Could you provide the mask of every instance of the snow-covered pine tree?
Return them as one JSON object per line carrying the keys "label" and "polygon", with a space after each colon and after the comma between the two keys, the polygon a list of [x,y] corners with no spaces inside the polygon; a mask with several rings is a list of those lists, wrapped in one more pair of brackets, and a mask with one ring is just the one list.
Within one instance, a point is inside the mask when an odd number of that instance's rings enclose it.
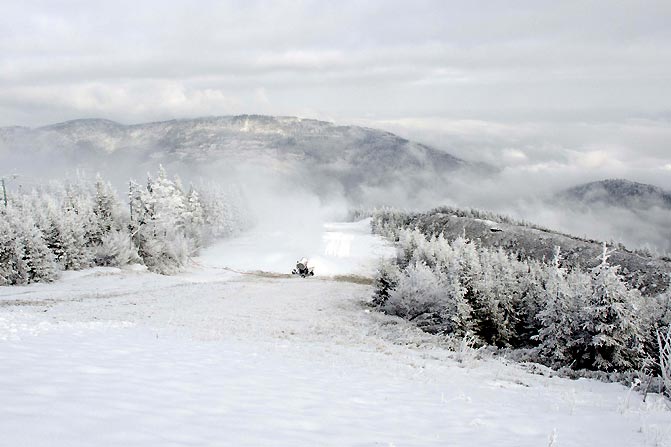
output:
{"label": "snow-covered pine tree", "polygon": [[74,209],[66,208],[63,212],[58,222],[56,222],[62,250],[62,255],[58,260],[65,270],[78,270],[92,266],[92,254],[90,249],[90,245],[87,240],[87,235],[86,228],[90,228],[84,220]]}
{"label": "snow-covered pine tree", "polygon": [[583,306],[581,293],[585,292],[584,288],[579,287],[579,278],[577,274],[569,275],[568,271],[561,265],[561,252],[560,247],[555,247],[554,257],[550,265],[546,267],[547,275],[545,286],[545,305],[538,315],[541,327],[537,338],[540,343],[538,350],[541,361],[556,367],[569,365],[579,358],[583,351],[581,311]]}
{"label": "snow-covered pine tree", "polygon": [[388,260],[382,260],[376,271],[374,282],[373,304],[377,306],[383,306],[388,301],[391,291],[396,288],[401,274],[401,272],[396,263]]}
{"label": "snow-covered pine tree", "polygon": [[443,317],[446,321],[449,320],[452,333],[459,337],[463,337],[473,332],[473,310],[466,298],[468,290],[463,281],[464,273],[461,263],[456,251],[441,233],[438,237],[433,240],[433,251],[436,261],[436,267],[443,280],[446,295],[449,305],[444,312]]}
{"label": "snow-covered pine tree", "polygon": [[469,307],[470,313],[473,317],[470,323],[476,335],[480,336],[479,333],[478,322],[474,314],[474,311],[479,294],[478,285],[483,273],[483,269],[480,260],[475,243],[461,236],[453,241],[451,245],[454,252],[454,257],[458,260],[459,276],[459,280],[461,287],[466,290],[463,298]]}
{"label": "snow-covered pine tree", "polygon": [[403,229],[399,231],[397,248],[397,260],[401,268],[404,268],[411,263],[419,246],[426,244],[426,237],[417,229]]}
{"label": "snow-covered pine tree", "polygon": [[501,347],[508,346],[513,337],[516,320],[514,313],[514,304],[515,294],[519,294],[513,265],[509,257],[501,250],[494,251],[482,248],[478,252],[482,269],[482,273],[477,284],[477,292],[472,303],[474,317],[476,321],[477,333],[487,343]]}
{"label": "snow-covered pine tree", "polygon": [[7,209],[3,207],[0,211],[0,285],[26,284],[29,280],[29,268],[26,262],[25,250],[22,242],[19,238],[14,226],[10,223]]}
{"label": "snow-covered pine tree", "polygon": [[[78,226],[78,231],[83,239],[84,247],[89,248],[95,245],[95,241],[98,228],[97,218],[94,213],[92,192],[90,183],[82,174],[78,174],[73,180],[65,185],[65,196],[63,200],[62,207],[71,223]],[[76,237],[80,237],[78,233]]]}
{"label": "snow-covered pine tree", "polygon": [[624,371],[638,368],[643,356],[641,340],[642,336],[641,328],[632,305],[633,297],[633,292],[628,289],[618,271],[618,266],[611,265],[608,261],[608,252],[605,243],[601,263],[591,271],[591,294],[588,298],[588,305],[586,309],[585,328],[590,337],[587,348],[586,359],[589,367],[604,371]]}
{"label": "snow-covered pine tree", "polygon": [[110,184],[104,181],[100,175],[96,175],[95,190],[93,198],[93,212],[95,216],[95,222],[96,226],[93,235],[92,241],[94,245],[100,245],[104,237],[112,231],[120,229],[119,214],[120,204]]}
{"label": "snow-covered pine tree", "polygon": [[519,261],[518,282],[520,293],[514,304],[514,311],[517,318],[514,331],[514,336],[510,344],[517,348],[527,348],[536,346],[538,343],[535,338],[537,336],[541,326],[539,319],[539,314],[546,301],[546,295],[544,287],[546,280],[546,272],[541,263],[533,260]]}
{"label": "snow-covered pine tree", "polygon": [[432,269],[436,267],[436,260],[435,247],[437,244],[437,237],[432,237],[428,239],[417,230],[412,233],[416,236],[414,239],[414,245],[416,245],[412,251],[410,263],[422,262]]}
{"label": "snow-covered pine tree", "polygon": [[17,278],[26,283],[44,281],[51,281],[56,278],[57,272],[53,254],[48,248],[44,240],[42,233],[35,224],[31,216],[12,207],[8,207],[5,214],[8,219],[9,225],[13,227],[13,231],[15,235],[14,244],[14,251],[15,255],[22,256],[22,259],[16,261],[14,265],[17,270]]}
{"label": "snow-covered pine tree", "polygon": [[132,182],[130,186],[129,197],[132,217],[131,224],[131,233],[139,255],[150,270],[160,273],[169,274],[176,272],[183,266],[192,249],[193,244],[184,236],[185,223],[184,219],[186,208],[186,196],[168,176],[161,165],[158,175],[155,180],[148,174],[147,187],[144,191]]}
{"label": "snow-covered pine tree", "polygon": [[184,233],[186,237],[193,245],[193,252],[197,251],[203,244],[203,231],[204,219],[203,208],[197,191],[191,186],[185,198],[185,209],[183,218],[184,224]]}

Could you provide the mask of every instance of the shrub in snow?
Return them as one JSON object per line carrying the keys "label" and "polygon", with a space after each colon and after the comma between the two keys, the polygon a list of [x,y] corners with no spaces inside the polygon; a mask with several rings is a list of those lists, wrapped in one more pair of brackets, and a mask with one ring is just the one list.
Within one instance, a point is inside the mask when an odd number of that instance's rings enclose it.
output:
{"label": "shrub in snow", "polygon": [[142,261],[139,256],[137,250],[128,233],[120,231],[112,231],[102,236],[101,243],[96,249],[94,257],[94,261],[96,265],[105,266],[121,266]]}
{"label": "shrub in snow", "polygon": [[387,299],[381,304],[381,308],[387,313],[399,316],[418,323],[426,329],[432,331],[460,335],[465,334],[470,327],[468,316],[470,312],[470,308],[464,299],[465,291],[458,282],[446,282],[441,278],[441,274],[420,261],[415,261],[394,278],[395,286],[389,290]]}
{"label": "shrub in snow", "polygon": [[146,266],[151,271],[162,274],[173,274],[179,271],[184,265],[188,256],[188,244],[182,235],[146,237],[140,233],[140,238],[134,240],[139,240],[138,247],[138,253]]}
{"label": "shrub in snow", "polygon": [[438,318],[445,304],[444,290],[438,276],[425,264],[421,262],[413,262],[402,273],[395,288],[389,293],[389,297],[382,307],[385,312],[405,318],[411,321],[418,320],[429,323]]}
{"label": "shrub in snow", "polygon": [[462,337],[456,350],[456,355],[455,359],[461,364],[467,367],[472,366],[483,348],[476,348],[477,339],[474,335],[467,333]]}

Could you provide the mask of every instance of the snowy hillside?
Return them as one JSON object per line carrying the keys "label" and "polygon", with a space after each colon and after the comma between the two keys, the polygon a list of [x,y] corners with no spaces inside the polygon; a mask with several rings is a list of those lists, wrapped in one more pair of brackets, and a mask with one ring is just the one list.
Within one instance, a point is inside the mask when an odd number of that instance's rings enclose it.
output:
{"label": "snowy hillside", "polygon": [[472,164],[439,150],[409,141],[387,132],[355,126],[340,126],[321,121],[289,117],[243,115],[236,116],[190,119],[131,125],[124,125],[107,120],[89,119],[71,121],[34,129],[16,127],[0,129],[0,161],[29,175],[40,171],[54,173],[59,167],[63,170],[78,166],[112,176],[121,170],[140,179],[147,170],[155,170],[159,162],[172,172],[178,172],[188,179],[200,175],[215,177],[237,174],[247,178],[255,173],[264,172],[256,181],[269,174],[286,179],[324,195],[344,194],[351,198],[360,196],[362,191],[396,183],[412,184],[414,188],[441,183],[449,173],[462,169],[482,170],[491,168],[478,164]]}
{"label": "snowy hillside", "polygon": [[[513,364],[465,349],[456,353],[443,348],[441,339],[423,333],[404,321],[375,312],[369,306],[372,287],[345,279],[369,274],[376,258],[392,252],[385,242],[367,233],[367,222],[305,228],[311,235],[297,250],[292,243],[301,237],[264,230],[210,247],[188,272],[168,277],[137,271],[103,267],[68,274],[56,283],[0,288],[0,432],[6,445],[55,446],[124,445],[315,446],[447,446],[586,446],[663,446],[671,443],[671,412],[657,395],[649,395],[644,403],[640,395],[620,385],[553,377],[549,370]],[[310,279],[283,277],[296,257],[303,254],[318,260],[318,276]]]}
{"label": "snowy hillside", "polygon": [[[415,213],[407,213],[391,211],[378,213],[380,220],[380,226],[393,228],[399,225],[408,229],[417,228],[428,234],[437,235],[442,234],[450,241],[462,236],[473,239],[483,246],[496,249],[502,248],[524,259],[532,259],[538,261],[546,261],[552,259],[555,248],[560,247],[563,254],[563,263],[573,268],[592,268],[599,264],[602,250],[602,243],[592,239],[587,239],[555,231],[493,213],[442,207],[427,212]],[[620,244],[609,242],[611,261],[622,268],[622,273],[631,286],[650,296],[669,290],[669,275],[671,271],[671,259],[629,250]],[[669,228],[665,228],[665,234],[669,232]]]}

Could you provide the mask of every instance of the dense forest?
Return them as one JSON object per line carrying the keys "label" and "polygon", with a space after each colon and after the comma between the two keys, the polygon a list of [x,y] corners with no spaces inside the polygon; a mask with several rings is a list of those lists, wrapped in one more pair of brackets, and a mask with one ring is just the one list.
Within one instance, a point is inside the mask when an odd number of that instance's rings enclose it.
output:
{"label": "dense forest", "polygon": [[185,189],[178,178],[170,179],[161,166],[156,177],[148,176],[145,185],[129,181],[127,200],[122,201],[108,182],[98,176],[94,180],[79,174],[66,181],[52,182],[10,194],[6,203],[0,207],[0,285],[24,284],[55,279],[60,270],[76,270],[94,266],[120,266],[133,263],[143,264],[151,271],[164,274],[174,273],[184,267],[188,258],[213,239],[228,236],[250,225],[250,217],[240,191],[233,186],[225,187],[205,182]]}
{"label": "dense forest", "polygon": [[412,215],[399,211],[387,210],[373,213],[372,230],[395,241],[399,250],[395,259],[383,264],[377,274],[374,304],[385,312],[414,322],[426,331],[443,334],[459,339],[467,339],[475,345],[496,347],[512,353],[516,357],[563,369],[602,372],[616,377],[623,374],[650,377],[668,375],[669,328],[671,324],[671,298],[669,290],[646,297],[623,276],[619,265],[612,262],[612,248],[603,243],[597,262],[588,268],[568,261],[560,246],[555,246],[552,256],[546,259],[535,259],[520,254],[515,244],[496,247],[486,244],[462,231],[458,235],[439,232],[439,226],[414,227]]}

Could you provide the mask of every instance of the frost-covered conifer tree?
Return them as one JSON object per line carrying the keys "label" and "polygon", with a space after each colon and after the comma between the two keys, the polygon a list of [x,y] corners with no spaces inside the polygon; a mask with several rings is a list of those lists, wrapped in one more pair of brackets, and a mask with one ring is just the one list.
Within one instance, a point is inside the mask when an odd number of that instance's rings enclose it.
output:
{"label": "frost-covered conifer tree", "polygon": [[456,251],[441,233],[438,237],[432,239],[433,251],[436,264],[436,269],[442,277],[445,289],[446,298],[449,305],[442,317],[450,322],[451,331],[457,336],[461,337],[469,333],[473,332],[473,310],[466,298],[468,290],[465,284],[465,273],[461,261],[458,256]]}
{"label": "frost-covered conifer tree", "polygon": [[25,213],[21,213],[9,206],[5,214],[8,219],[9,225],[13,227],[13,232],[15,235],[13,250],[16,256],[20,256],[23,258],[15,260],[14,267],[17,271],[17,283],[25,283],[43,281],[50,281],[55,279],[57,273],[54,260],[53,255],[46,245],[41,231],[37,228],[31,216]]}
{"label": "frost-covered conifer tree", "polygon": [[183,220],[184,222],[184,233],[187,239],[191,241],[193,245],[193,251],[197,250],[203,244],[203,233],[204,217],[203,208],[198,193],[192,186],[185,198],[185,208]]}
{"label": "frost-covered conifer tree", "polygon": [[405,229],[399,230],[398,239],[397,259],[400,267],[403,268],[410,264],[413,259],[414,254],[418,247],[425,242],[425,237],[420,231],[415,229],[411,230]]}
{"label": "frost-covered conifer tree", "polygon": [[106,182],[98,175],[95,182],[95,192],[93,198],[93,213],[95,216],[95,228],[93,234],[93,241],[94,245],[100,245],[104,237],[113,230],[119,230],[121,226],[119,214],[120,204],[110,184]]}
{"label": "frost-covered conifer tree", "polygon": [[552,263],[546,269],[548,276],[545,284],[546,298],[545,305],[538,315],[541,325],[538,337],[540,343],[539,354],[543,361],[556,366],[572,364],[583,351],[583,342],[581,336],[582,328],[582,297],[580,293],[586,290],[579,287],[579,278],[577,274],[571,275],[561,264],[561,254],[560,247],[556,247]]}
{"label": "frost-covered conifer tree", "polygon": [[600,264],[591,271],[591,294],[588,299],[588,306],[586,310],[585,327],[590,337],[587,348],[587,358],[590,367],[605,371],[623,371],[637,368],[642,358],[641,330],[632,305],[632,295],[618,272],[618,267],[609,264],[607,249],[604,243],[603,257]]}
{"label": "frost-covered conifer tree", "polygon": [[132,218],[131,225],[131,234],[139,255],[150,270],[166,274],[174,273],[182,267],[191,252],[190,244],[184,233],[185,225],[186,197],[173,181],[167,177],[165,170],[161,166],[156,181],[148,175],[147,186],[145,191],[132,182],[129,191]]}
{"label": "frost-covered conifer tree", "polygon": [[7,209],[3,208],[0,212],[0,285],[25,284],[29,282],[29,268],[26,262],[26,256],[23,244],[9,218]]}
{"label": "frost-covered conifer tree", "polygon": [[377,306],[383,306],[388,301],[391,291],[397,287],[401,272],[396,263],[385,260],[382,260],[376,271],[374,286],[373,304]]}
{"label": "frost-covered conifer tree", "polygon": [[62,254],[57,260],[66,270],[77,270],[91,266],[92,262],[92,254],[90,248],[90,244],[87,240],[87,235],[86,228],[92,228],[87,226],[79,214],[73,209],[65,209],[56,225],[61,246]]}
{"label": "frost-covered conifer tree", "polygon": [[546,301],[546,297],[544,286],[546,279],[546,275],[542,266],[539,262],[531,260],[519,262],[518,277],[519,295],[514,304],[514,311],[517,318],[514,331],[515,333],[511,342],[514,347],[521,348],[531,347],[537,345],[536,337],[540,329],[539,314]]}
{"label": "frost-covered conifer tree", "polygon": [[473,304],[473,312],[477,327],[478,335],[489,344],[500,346],[507,346],[513,337],[516,319],[514,313],[514,297],[517,286],[512,264],[506,254],[500,250],[492,251],[483,248],[479,250],[482,269],[482,274],[477,284],[477,292],[474,297]]}

